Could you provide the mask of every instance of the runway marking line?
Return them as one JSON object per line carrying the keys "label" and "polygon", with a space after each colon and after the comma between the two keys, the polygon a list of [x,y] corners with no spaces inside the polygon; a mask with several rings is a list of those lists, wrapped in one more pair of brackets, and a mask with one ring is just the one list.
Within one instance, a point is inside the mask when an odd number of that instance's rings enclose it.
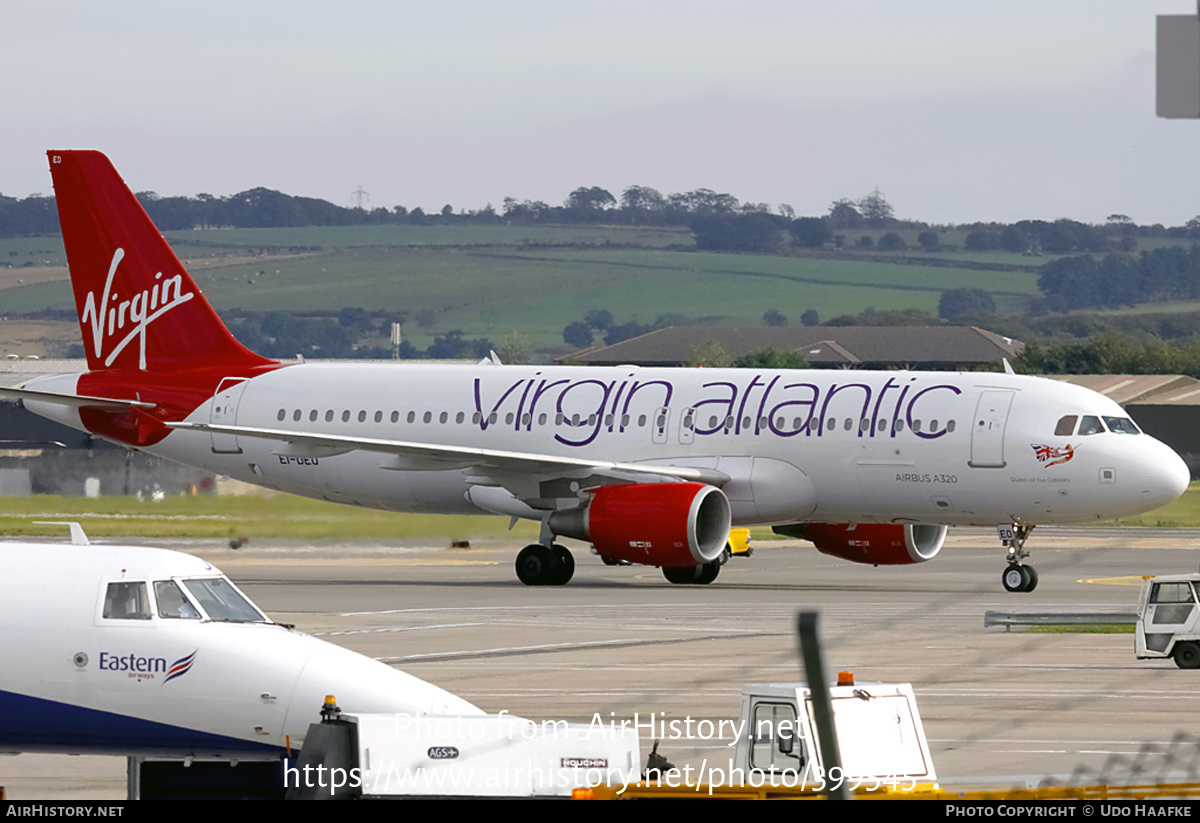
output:
{"label": "runway marking line", "polygon": [[1141,586],[1145,580],[1140,576],[1122,576],[1120,577],[1113,577],[1082,579],[1077,580],[1076,583],[1089,584],[1106,585],[1129,586]]}

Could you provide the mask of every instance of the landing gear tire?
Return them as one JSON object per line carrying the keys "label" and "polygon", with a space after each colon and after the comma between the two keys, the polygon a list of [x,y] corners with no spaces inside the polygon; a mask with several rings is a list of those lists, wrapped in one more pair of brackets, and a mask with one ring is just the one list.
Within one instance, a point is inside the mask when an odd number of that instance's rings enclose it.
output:
{"label": "landing gear tire", "polygon": [[564,547],[558,544],[554,544],[552,551],[555,558],[558,564],[559,572],[552,585],[564,585],[570,581],[573,576],[575,568],[575,562],[570,551]]}
{"label": "landing gear tire", "polygon": [[1033,567],[1020,564],[1010,564],[1004,571],[1002,575],[1002,582],[1005,589],[1010,592],[1031,592],[1037,587],[1038,578],[1036,571]]}
{"label": "landing gear tire", "polygon": [[699,568],[700,570],[697,576],[696,583],[703,585],[709,584],[715,580],[719,574],[722,563],[721,559],[718,559],[705,564]]}
{"label": "landing gear tire", "polygon": [[686,584],[692,584],[698,582],[700,566],[671,566],[662,568],[663,575],[670,583],[679,585]]}
{"label": "landing gear tire", "polygon": [[719,559],[701,565],[691,566],[663,567],[662,570],[665,578],[672,584],[690,584],[707,585],[716,579],[720,571],[721,564]]}
{"label": "landing gear tire", "polygon": [[1195,642],[1187,641],[1188,642],[1177,643],[1172,654],[1175,664],[1182,669],[1195,669],[1200,668],[1200,645]]}
{"label": "landing gear tire", "polygon": [[1031,566],[1026,565],[1022,567],[1026,570],[1029,578],[1029,581],[1024,591],[1028,593],[1034,591],[1038,583],[1038,575],[1036,569]]}
{"label": "landing gear tire", "polygon": [[520,581],[524,584],[530,586],[555,585],[561,573],[560,563],[554,552],[550,549],[540,544],[534,544],[524,548],[518,555],[515,564],[516,573]]}

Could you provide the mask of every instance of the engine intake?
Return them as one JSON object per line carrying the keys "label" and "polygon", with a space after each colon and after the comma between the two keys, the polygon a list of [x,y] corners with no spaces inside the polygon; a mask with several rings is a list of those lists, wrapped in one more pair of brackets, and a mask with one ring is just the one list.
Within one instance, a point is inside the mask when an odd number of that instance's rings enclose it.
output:
{"label": "engine intake", "polygon": [[715,487],[698,483],[684,482],[603,486],[596,489],[586,507],[552,513],[549,524],[555,534],[589,541],[602,557],[662,567],[702,565],[719,557],[725,546],[731,525],[731,507],[723,492]]}
{"label": "engine intake", "polygon": [[810,540],[820,552],[854,562],[878,565],[901,565],[925,562],[932,559],[941,550],[948,529],[946,525],[854,524],[801,523],[773,528],[778,533]]}

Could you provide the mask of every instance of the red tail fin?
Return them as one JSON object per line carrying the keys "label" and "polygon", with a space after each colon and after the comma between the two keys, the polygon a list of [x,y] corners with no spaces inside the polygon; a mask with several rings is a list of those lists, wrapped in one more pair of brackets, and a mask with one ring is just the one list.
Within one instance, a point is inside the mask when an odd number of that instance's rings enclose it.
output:
{"label": "red tail fin", "polygon": [[234,339],[108,159],[97,151],[52,151],[48,153],[62,231],[89,368],[94,371],[112,369],[166,372],[203,365],[227,368],[228,373],[273,362],[251,352]]}

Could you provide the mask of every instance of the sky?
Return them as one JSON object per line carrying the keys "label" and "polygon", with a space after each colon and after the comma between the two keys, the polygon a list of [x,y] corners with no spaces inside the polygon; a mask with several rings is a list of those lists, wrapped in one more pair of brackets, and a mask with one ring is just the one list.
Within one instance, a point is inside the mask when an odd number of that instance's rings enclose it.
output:
{"label": "sky", "polygon": [[0,11],[0,194],[16,197],[51,193],[45,150],[90,147],[107,153],[132,189],[168,195],[228,194],[260,186],[348,205],[360,185],[372,207],[478,209],[510,197],[560,204],[578,186],[602,186],[617,196],[629,184],[650,186],[665,194],[704,187],[811,216],[825,214],[833,200],[881,191],[901,218],[954,224],[1068,217],[1097,224],[1116,212],[1145,224],[1180,225],[1200,213],[1200,120],[1165,120],[1154,117],[1155,16],[1197,13],[1196,0],[1011,0],[1001,4],[938,0],[746,0],[742,2],[589,0],[262,2],[3,0]]}

